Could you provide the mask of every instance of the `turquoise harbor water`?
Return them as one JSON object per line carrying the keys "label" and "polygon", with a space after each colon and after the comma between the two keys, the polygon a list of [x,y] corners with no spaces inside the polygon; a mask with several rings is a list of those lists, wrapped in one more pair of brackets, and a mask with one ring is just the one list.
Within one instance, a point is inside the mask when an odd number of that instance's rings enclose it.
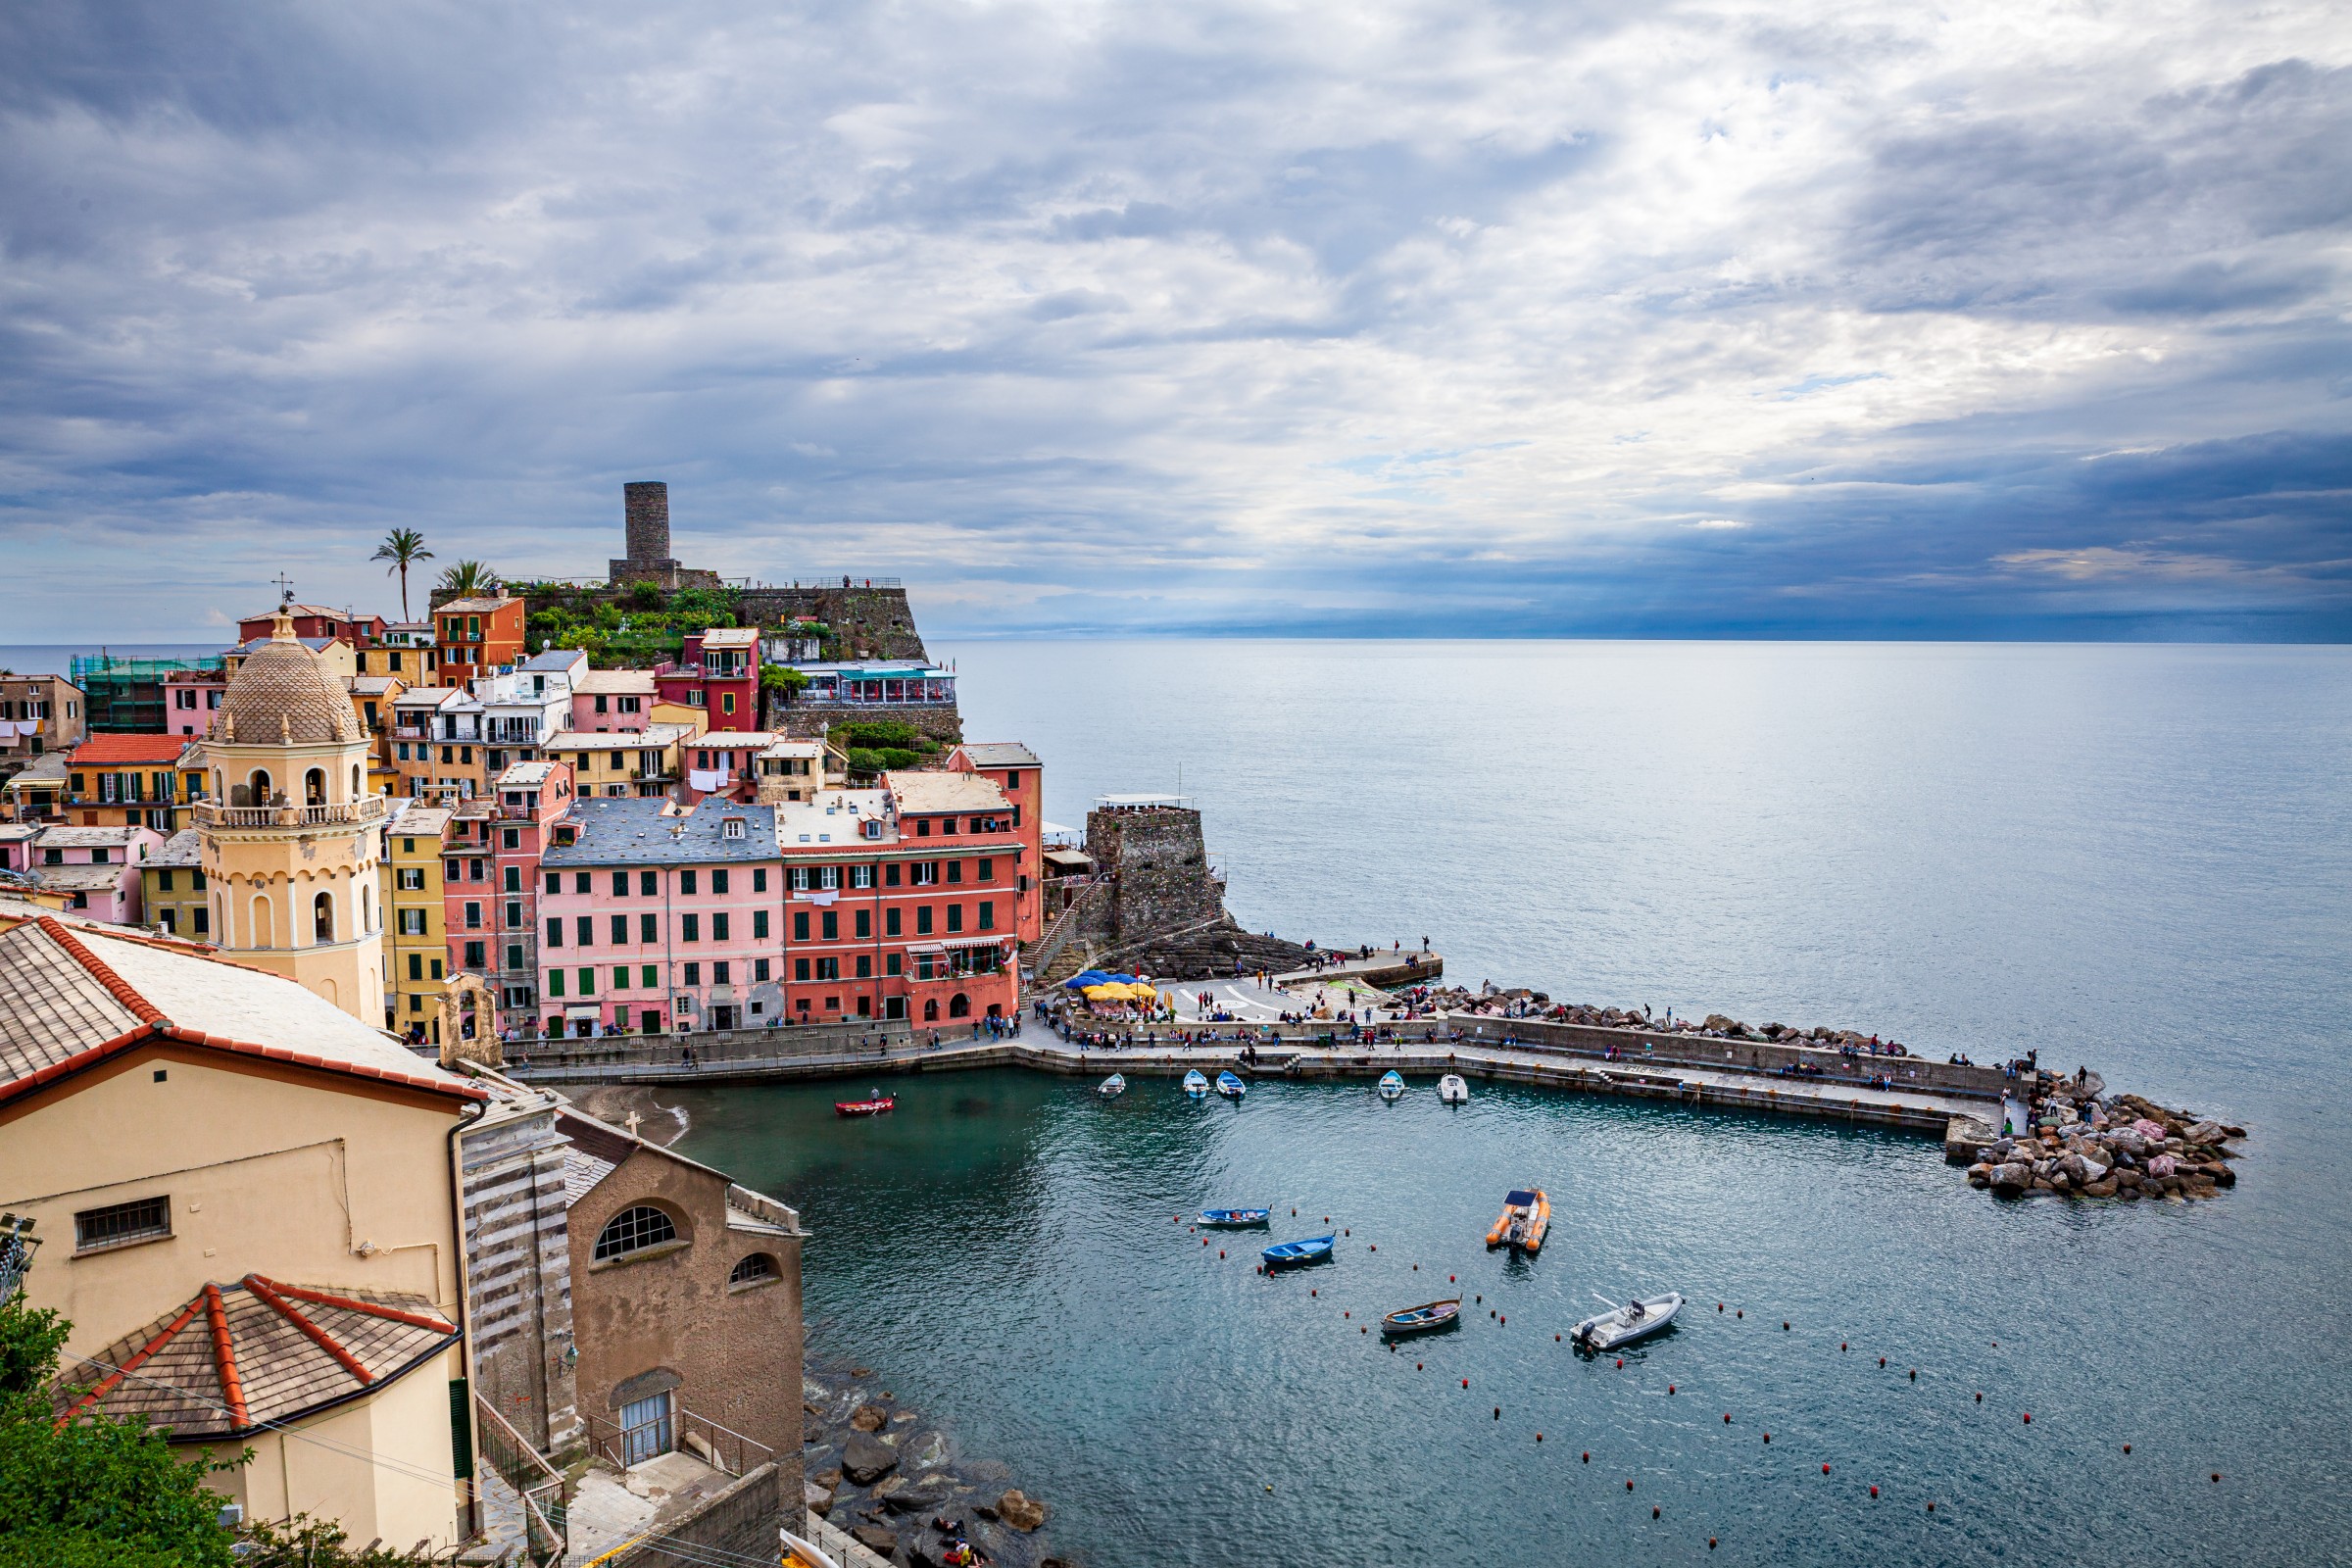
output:
{"label": "turquoise harbor water", "polygon": [[[1121,643],[959,647],[969,734],[1028,740],[1046,760],[1050,815],[1077,826],[1093,793],[1182,786],[1198,799],[1246,922],[1326,941],[1432,937],[1459,978],[1532,983],[1563,997],[1880,1029],[1936,1054],[2023,1049],[2253,1128],[2237,1190],[2202,1206],[1998,1204],[1965,1188],[1932,1142],[1812,1124],[1494,1090],[1449,1112],[1424,1083],[1393,1108],[1359,1086],[1266,1086],[1236,1110],[1148,1080],[1105,1106],[1081,1084],[1007,1073],[907,1080],[894,1119],[839,1123],[831,1087],[694,1093],[687,1149],[804,1207],[813,1348],[861,1360],[1055,1505],[1057,1538],[1098,1565],[1366,1562],[2326,1561],[2347,1554],[2352,1446],[2352,1206],[2344,1196],[2352,871],[2352,653],[2339,649],[1816,645]],[[1269,1282],[1169,1221],[1204,1203],[1255,1200],[1352,1229],[1332,1266]],[[1625,1366],[1581,1360],[1551,1340],[1605,1292],[1678,1286],[1699,1309]],[[1458,1335],[1391,1356],[1362,1317],[1443,1294],[1446,1272],[1488,1299]],[[1534,1263],[1487,1255],[1479,1241],[1506,1187],[1535,1180],[1555,1196],[1554,1241]]]}

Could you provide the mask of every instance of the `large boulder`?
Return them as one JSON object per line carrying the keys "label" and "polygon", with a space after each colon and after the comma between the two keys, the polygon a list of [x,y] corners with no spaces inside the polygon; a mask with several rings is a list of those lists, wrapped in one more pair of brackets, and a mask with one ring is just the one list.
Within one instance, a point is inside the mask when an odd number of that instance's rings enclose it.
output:
{"label": "large boulder", "polygon": [[2015,1196],[2026,1191],[2033,1181],[2033,1167],[2019,1162],[2006,1162],[1993,1167],[1990,1173],[1990,1185],[1995,1192],[2007,1196]]}
{"label": "large boulder", "polygon": [[841,1468],[848,1479],[861,1486],[868,1486],[896,1468],[901,1459],[896,1448],[863,1432],[853,1432],[844,1447]]}
{"label": "large boulder", "polygon": [[857,1527],[849,1533],[862,1546],[887,1560],[896,1556],[900,1544],[896,1533],[880,1525],[864,1524]]}
{"label": "large boulder", "polygon": [[1015,1488],[1004,1493],[994,1504],[996,1515],[1007,1526],[1025,1532],[1035,1531],[1043,1525],[1047,1516],[1046,1506],[1040,1501],[1030,1498]]}
{"label": "large boulder", "polygon": [[953,1497],[953,1490],[943,1481],[934,1478],[902,1487],[883,1497],[884,1505],[893,1512],[907,1513],[924,1513],[944,1508]]}
{"label": "large boulder", "polygon": [[853,1430],[864,1433],[879,1432],[886,1423],[886,1413],[879,1407],[870,1403],[861,1403],[851,1413],[850,1424]]}

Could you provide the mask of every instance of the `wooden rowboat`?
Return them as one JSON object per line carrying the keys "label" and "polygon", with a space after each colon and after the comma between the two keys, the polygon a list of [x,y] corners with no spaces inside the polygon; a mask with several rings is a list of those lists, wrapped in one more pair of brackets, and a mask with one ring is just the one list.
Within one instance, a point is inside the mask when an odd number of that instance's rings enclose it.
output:
{"label": "wooden rowboat", "polygon": [[1215,1082],[1216,1091],[1219,1095],[1239,1101],[1246,1092],[1248,1086],[1240,1077],[1228,1070],[1220,1072]]}
{"label": "wooden rowboat", "polygon": [[1400,1074],[1394,1069],[1384,1074],[1377,1086],[1380,1097],[1385,1101],[1394,1102],[1401,1097],[1405,1091],[1405,1084]]}
{"label": "wooden rowboat", "polygon": [[1259,1227],[1270,1224],[1270,1209],[1265,1207],[1204,1208],[1197,1217],[1196,1224],[1204,1228],[1226,1229]]}
{"label": "wooden rowboat", "polygon": [[1336,1235],[1326,1235],[1321,1237],[1275,1245],[1262,1250],[1261,1256],[1269,1269],[1326,1261],[1330,1259]]}
{"label": "wooden rowboat", "polygon": [[1398,1337],[1458,1327],[1460,1300],[1456,1298],[1435,1301],[1386,1314],[1380,1322],[1384,1336]]}
{"label": "wooden rowboat", "polygon": [[1192,1099],[1199,1100],[1205,1098],[1209,1090],[1208,1080],[1196,1069],[1187,1071],[1182,1082],[1183,1092]]}
{"label": "wooden rowboat", "polygon": [[854,1117],[875,1115],[891,1111],[895,1106],[895,1097],[879,1097],[862,1101],[835,1102],[835,1108],[838,1115]]}
{"label": "wooden rowboat", "polygon": [[1098,1088],[1098,1094],[1104,1098],[1114,1098],[1124,1093],[1127,1087],[1126,1081],[1122,1074],[1114,1073],[1101,1083]]}

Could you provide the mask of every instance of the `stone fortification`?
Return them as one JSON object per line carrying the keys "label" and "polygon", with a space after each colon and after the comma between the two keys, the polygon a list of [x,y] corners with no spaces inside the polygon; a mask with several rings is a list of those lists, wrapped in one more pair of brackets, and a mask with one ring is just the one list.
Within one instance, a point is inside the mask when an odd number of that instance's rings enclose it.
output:
{"label": "stone fortification", "polygon": [[1301,967],[1310,956],[1303,946],[1241,929],[1224,907],[1224,879],[1209,862],[1199,810],[1175,804],[1097,808],[1088,814],[1087,853],[1095,860],[1097,889],[1072,906],[1067,934],[1048,933],[1048,942],[1059,941],[1037,979],[1063,978],[1084,968],[1102,965],[1166,979],[1197,979],[1260,969],[1282,971]]}

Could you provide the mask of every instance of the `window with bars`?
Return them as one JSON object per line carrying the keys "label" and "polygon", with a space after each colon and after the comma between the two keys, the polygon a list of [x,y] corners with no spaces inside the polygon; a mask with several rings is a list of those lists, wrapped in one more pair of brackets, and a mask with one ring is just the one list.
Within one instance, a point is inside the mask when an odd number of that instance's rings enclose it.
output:
{"label": "window with bars", "polygon": [[778,1277],[778,1270],[772,1257],[764,1253],[751,1253],[740,1259],[731,1271],[729,1285],[739,1287],[769,1281]]}
{"label": "window with bars", "polygon": [[604,1226],[594,1245],[593,1260],[602,1260],[624,1255],[676,1240],[677,1232],[671,1218],[661,1209],[647,1205],[635,1205],[621,1212]]}
{"label": "window with bars", "polygon": [[90,1251],[172,1235],[169,1196],[159,1196],[77,1212],[74,1217],[77,1251]]}

